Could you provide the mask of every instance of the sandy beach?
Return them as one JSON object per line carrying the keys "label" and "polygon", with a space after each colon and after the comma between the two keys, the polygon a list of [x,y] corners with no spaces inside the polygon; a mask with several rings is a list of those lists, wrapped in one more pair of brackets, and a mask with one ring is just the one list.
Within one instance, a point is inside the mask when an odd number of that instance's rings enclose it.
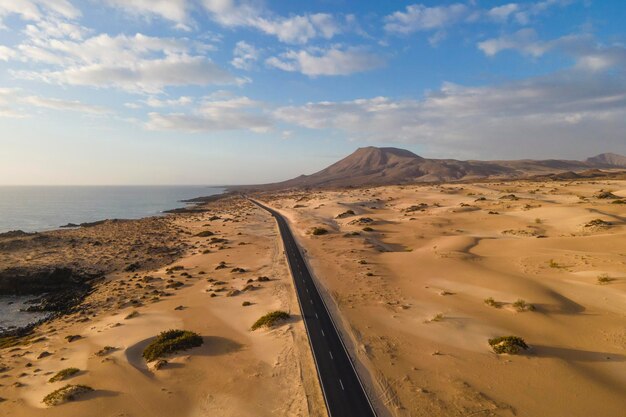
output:
{"label": "sandy beach", "polygon": [[[125,416],[219,415],[224,416],[323,416],[324,408],[297,303],[273,220],[263,211],[244,200],[235,198],[213,203],[207,212],[136,221],[134,228],[144,227],[146,241],[154,242],[165,239],[166,234],[148,238],[152,222],[165,224],[181,253],[173,264],[170,258],[152,258],[153,264],[143,262],[150,256],[138,255],[134,261],[143,265],[136,271],[124,273],[128,260],[118,262],[86,299],[71,313],[42,325],[15,346],[2,349],[3,370],[0,376],[0,395],[4,400],[0,406],[6,415],[17,416],[57,415],[62,416],[91,414]],[[194,331],[203,337],[204,345],[170,357],[166,366],[160,370],[149,369],[141,355],[143,349],[159,332],[176,328]],[[50,408],[41,403],[44,396],[67,383],[88,385],[95,390],[76,401]],[[259,316],[277,309],[292,312],[291,320],[268,330],[251,331],[250,327]],[[114,225],[104,225],[99,228],[52,232],[52,236],[68,234],[86,239],[88,235],[114,233]],[[118,247],[112,242],[91,259],[96,267],[104,259],[125,253],[123,241]],[[51,376],[64,368],[76,368],[80,371],[67,380],[49,383]],[[3,253],[6,264],[23,255],[18,250]],[[46,258],[50,263],[68,255],[64,248]],[[195,236],[207,230],[213,233],[210,237]],[[69,343],[67,336],[79,336]]]}

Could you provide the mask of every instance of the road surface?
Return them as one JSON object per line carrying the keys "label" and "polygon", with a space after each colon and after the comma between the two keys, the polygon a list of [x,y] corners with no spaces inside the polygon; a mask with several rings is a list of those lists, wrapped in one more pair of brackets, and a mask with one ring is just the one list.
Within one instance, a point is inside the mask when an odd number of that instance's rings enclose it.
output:
{"label": "road surface", "polygon": [[251,200],[255,204],[269,212],[277,221],[287,257],[294,281],[302,315],[308,335],[327,408],[330,417],[375,417],[376,415],[331,317],[319,293],[306,264],[285,219],[278,212],[255,201]]}

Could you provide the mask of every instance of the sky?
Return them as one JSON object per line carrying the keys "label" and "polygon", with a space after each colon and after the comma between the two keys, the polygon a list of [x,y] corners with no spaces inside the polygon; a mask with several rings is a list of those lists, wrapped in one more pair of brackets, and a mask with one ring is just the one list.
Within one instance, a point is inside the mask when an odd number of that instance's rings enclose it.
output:
{"label": "sky", "polygon": [[626,153],[626,4],[623,0],[441,1],[317,0],[0,0],[0,185],[201,184],[212,185],[272,182],[315,172],[364,146],[390,146],[408,149],[424,157],[465,159],[584,158],[604,152]]}

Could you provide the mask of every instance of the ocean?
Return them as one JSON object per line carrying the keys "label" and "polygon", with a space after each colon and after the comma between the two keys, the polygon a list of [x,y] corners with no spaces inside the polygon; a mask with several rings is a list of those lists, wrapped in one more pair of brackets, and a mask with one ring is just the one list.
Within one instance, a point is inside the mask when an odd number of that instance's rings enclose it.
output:
{"label": "ocean", "polygon": [[225,188],[197,186],[0,186],[0,233],[15,230],[22,230],[26,232],[44,231],[58,228],[63,225],[70,223],[76,224],[114,218],[123,219],[134,219],[161,214],[163,211],[186,206],[180,201],[191,198],[219,194],[223,192]]}
{"label": "ocean", "polygon": [[[15,230],[30,232],[52,230],[69,223],[76,224],[106,219],[134,219],[162,214],[163,211],[186,206],[181,200],[223,193],[224,188],[195,186],[0,186],[0,233]],[[0,332],[16,327],[21,327],[45,317],[46,313],[30,313],[19,311],[28,306],[25,301],[36,297],[0,296]]]}

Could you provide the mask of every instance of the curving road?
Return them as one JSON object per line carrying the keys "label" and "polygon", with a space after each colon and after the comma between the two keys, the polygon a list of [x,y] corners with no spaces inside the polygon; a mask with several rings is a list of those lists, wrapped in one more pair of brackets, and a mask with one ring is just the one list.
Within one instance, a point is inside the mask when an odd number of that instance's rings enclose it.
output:
{"label": "curving road", "polygon": [[302,315],[308,335],[329,416],[334,417],[375,417],[376,415],[328,310],[321,297],[286,221],[278,212],[255,201],[250,200],[255,204],[270,213],[277,221],[294,282],[300,305]]}

